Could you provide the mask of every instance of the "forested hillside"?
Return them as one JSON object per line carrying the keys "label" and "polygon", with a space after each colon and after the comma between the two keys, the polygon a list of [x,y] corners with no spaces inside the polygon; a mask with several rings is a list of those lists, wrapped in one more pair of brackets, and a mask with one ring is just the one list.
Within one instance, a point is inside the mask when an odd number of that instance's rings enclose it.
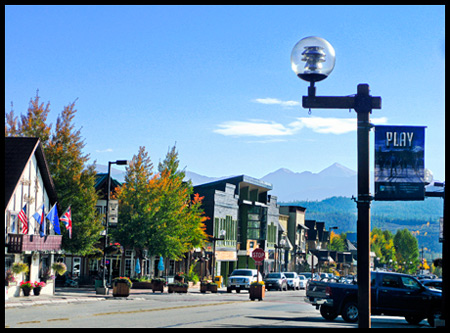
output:
{"label": "forested hillside", "polygon": [[[436,257],[441,255],[442,250],[442,246],[439,242],[439,219],[443,213],[443,200],[440,198],[427,198],[423,201],[372,201],[371,208],[371,229],[377,227],[383,230],[389,230],[394,233],[399,229],[406,228],[412,232],[417,238],[419,242],[419,248],[424,247],[426,256]],[[319,201],[296,201],[283,204],[290,204],[299,205],[306,208],[306,219],[310,219],[325,222],[326,228],[338,226],[337,233],[352,232],[356,232],[357,209],[356,204],[351,198],[343,197],[333,197]]]}

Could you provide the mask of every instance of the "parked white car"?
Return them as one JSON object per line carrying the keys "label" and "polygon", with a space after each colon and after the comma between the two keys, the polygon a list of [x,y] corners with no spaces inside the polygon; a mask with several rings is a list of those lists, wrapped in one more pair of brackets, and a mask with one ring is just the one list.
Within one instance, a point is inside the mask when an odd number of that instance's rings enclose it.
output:
{"label": "parked white car", "polygon": [[288,289],[299,290],[300,288],[300,280],[298,274],[295,272],[284,272],[285,276],[286,276],[287,280]]}
{"label": "parked white car", "polygon": [[299,275],[299,281],[300,289],[306,289],[307,284],[308,280],[304,275]]}
{"label": "parked white car", "polygon": [[238,294],[242,289],[249,290],[250,288],[250,284],[255,281],[257,281],[257,276],[259,273],[259,281],[263,281],[262,276],[256,269],[235,269],[229,277],[227,284],[227,292],[230,293],[235,289]]}

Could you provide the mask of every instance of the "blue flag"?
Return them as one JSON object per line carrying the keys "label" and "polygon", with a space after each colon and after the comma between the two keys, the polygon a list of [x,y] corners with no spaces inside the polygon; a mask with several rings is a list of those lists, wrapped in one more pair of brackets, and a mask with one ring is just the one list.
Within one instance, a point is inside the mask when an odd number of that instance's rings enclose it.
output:
{"label": "blue flag", "polygon": [[164,265],[163,258],[164,257],[160,256],[160,259],[157,267],[159,271],[164,271]]}
{"label": "blue flag", "polygon": [[44,210],[45,210],[45,205],[43,204],[41,208],[41,212],[36,212],[33,216],[40,225],[39,230],[40,237],[44,237],[45,235],[46,226],[46,222]]}
{"label": "blue flag", "polygon": [[46,218],[53,223],[54,230],[56,234],[61,235],[60,227],[59,224],[59,220],[58,216],[56,202],[53,207],[47,215]]}

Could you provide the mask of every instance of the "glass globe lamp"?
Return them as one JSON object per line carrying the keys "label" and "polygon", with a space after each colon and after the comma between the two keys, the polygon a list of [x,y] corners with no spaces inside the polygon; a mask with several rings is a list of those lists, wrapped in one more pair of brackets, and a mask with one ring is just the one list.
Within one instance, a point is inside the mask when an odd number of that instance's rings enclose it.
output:
{"label": "glass globe lamp", "polygon": [[327,78],[334,68],[335,64],[335,51],[331,44],[323,38],[311,36],[301,39],[294,47],[291,54],[291,67],[298,77],[306,81],[314,83]]}

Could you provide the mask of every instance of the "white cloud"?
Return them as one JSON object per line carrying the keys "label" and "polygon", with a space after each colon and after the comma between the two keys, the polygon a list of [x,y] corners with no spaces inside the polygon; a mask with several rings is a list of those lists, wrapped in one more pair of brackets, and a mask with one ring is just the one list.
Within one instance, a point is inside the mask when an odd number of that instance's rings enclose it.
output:
{"label": "white cloud", "polygon": [[257,98],[259,99],[254,99],[253,102],[270,105],[280,105],[286,107],[299,106],[300,104],[300,102],[296,101],[282,101],[278,99],[274,98]]}
{"label": "white cloud", "polygon": [[253,136],[257,137],[266,136],[280,136],[291,135],[293,134],[292,129],[287,128],[281,124],[273,122],[268,122],[259,120],[257,121],[229,121],[218,125],[219,129],[214,130],[214,132],[220,134],[228,136]]}
{"label": "white cloud", "polygon": [[97,153],[102,153],[113,152],[113,149],[109,148],[108,148],[104,150],[96,150]]}
{"label": "white cloud", "polygon": [[[214,130],[215,133],[221,134],[227,136],[240,136],[263,137],[271,137],[288,136],[293,135],[303,128],[308,128],[317,133],[324,134],[335,134],[337,135],[352,132],[357,130],[357,121],[356,117],[348,118],[335,118],[313,117],[301,117],[285,126],[279,123],[261,120],[239,121],[229,121],[218,125],[218,129]],[[373,124],[387,124],[387,118],[383,117],[370,119]]]}

